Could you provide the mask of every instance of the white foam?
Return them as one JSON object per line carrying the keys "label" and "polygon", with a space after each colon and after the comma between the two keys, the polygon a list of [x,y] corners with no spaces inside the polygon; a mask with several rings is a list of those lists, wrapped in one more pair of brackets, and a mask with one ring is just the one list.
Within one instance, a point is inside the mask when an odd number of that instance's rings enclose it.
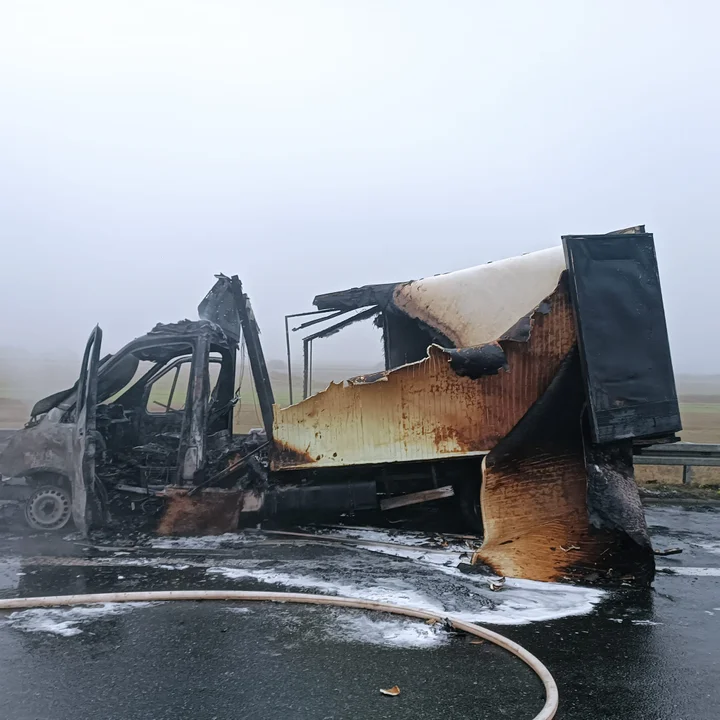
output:
{"label": "white foam", "polygon": [[702,548],[713,554],[720,554],[720,542],[695,541],[691,543],[691,544]]}
{"label": "white foam", "polygon": [[700,577],[720,577],[720,567],[709,568],[699,567],[689,567],[679,566],[675,567],[669,566],[659,566],[657,571],[662,571],[663,575],[674,575]]}
{"label": "white foam", "polygon": [[[369,542],[391,543],[408,546],[440,547],[439,542],[425,532],[414,531],[396,531],[373,528],[347,527],[349,528],[334,528],[330,530],[314,528],[305,528],[309,532],[318,533],[322,537],[332,537],[354,539]],[[462,544],[448,542],[447,548],[465,548]]]}
{"label": "white foam", "polygon": [[80,634],[82,630],[80,626],[102,618],[124,614],[138,608],[148,607],[154,604],[149,602],[138,602],[136,603],[107,603],[95,605],[60,608],[37,608],[12,612],[6,620],[6,624],[19,631],[31,633],[48,633],[68,637]]}
{"label": "white foam", "polygon": [[155,565],[158,563],[157,559],[151,558],[138,558],[112,557],[110,558],[96,558],[92,560],[93,564],[101,566],[145,567]]}
{"label": "white foam", "polygon": [[20,557],[11,557],[0,559],[0,590],[11,590],[17,588],[19,584],[20,572],[22,568],[22,563]]}
{"label": "white foam", "polygon": [[450,567],[454,567],[462,560],[461,555],[467,555],[469,562],[470,550],[450,550],[430,548],[413,548],[400,546],[396,547],[369,545],[358,545],[358,548],[381,554],[404,558],[434,565],[442,565]]}
{"label": "white foam", "polygon": [[376,619],[365,615],[351,616],[343,613],[337,617],[332,625],[327,628],[327,634],[330,639],[341,641],[356,642],[392,647],[419,648],[428,648],[441,646],[449,642],[450,636],[440,625],[427,625],[421,621],[402,618],[386,619]]}
{"label": "white foam", "polygon": [[[324,531],[320,533],[320,537],[347,539],[370,543],[385,543],[385,546],[369,545],[360,545],[366,549],[387,554],[392,554],[414,558],[413,548],[417,547],[419,552],[431,552],[444,553],[448,555],[468,553],[472,552],[470,545],[450,538],[443,546],[440,542],[441,536],[432,536],[422,532],[401,531],[391,531],[380,529],[350,528],[338,528],[330,531]],[[396,548],[386,546],[395,544]],[[477,543],[478,548],[481,543],[479,539]]]}
{"label": "white foam", "polygon": [[[443,616],[447,615],[471,622],[484,622],[501,625],[521,624],[589,613],[605,594],[602,590],[514,579],[507,579],[503,591],[492,593],[487,586],[487,578],[465,575],[455,568],[435,567],[444,574],[450,574],[463,585],[463,597],[453,594],[454,607],[448,610],[442,596],[447,595],[448,587],[438,578],[437,596],[401,577],[374,577],[365,582],[354,582],[343,575],[341,565],[336,570],[337,580],[329,577],[329,566],[325,564],[323,578],[308,572],[293,572],[288,566],[288,570],[213,566],[206,571],[211,574],[218,574],[233,580],[251,580],[294,590],[312,590],[320,593],[414,607]],[[490,602],[482,602],[485,596]]]}
{"label": "white foam", "polygon": [[308,574],[298,574],[262,569],[230,567],[211,567],[206,571],[210,574],[219,574],[229,579],[252,579],[263,583],[298,589],[318,591],[323,594],[335,595],[360,599],[365,599],[401,605],[408,605],[439,610],[431,602],[428,597],[403,581],[389,579],[386,585],[359,586],[346,581],[325,580]]}
{"label": "white foam", "polygon": [[[497,593],[488,592],[488,576],[464,574],[456,568],[460,562],[468,562],[473,549],[465,543],[454,541],[444,547],[432,536],[419,532],[400,532],[368,528],[337,528],[322,533],[322,537],[333,537],[360,541],[357,550],[406,559],[449,576],[464,585],[463,590],[475,599],[466,610],[456,611],[457,602],[448,610],[442,598],[443,581],[438,578],[438,595],[430,594],[413,581],[411,572],[403,577],[375,577],[370,581],[354,582],[346,576],[342,562],[334,566],[324,562],[322,569],[310,563],[282,563],[271,570],[237,566],[236,562],[228,561],[226,566],[209,567],[208,573],[221,575],[233,580],[251,580],[282,587],[411,606],[442,614],[452,614],[465,620],[490,622],[496,624],[519,624],[589,613],[605,595],[602,590],[547,583],[508,579],[503,590]],[[243,544],[257,540],[241,533],[229,533],[221,536],[186,538],[157,538],[152,541],[153,547],[167,549],[205,549],[222,546]],[[389,566],[382,571],[383,575],[391,571]],[[489,600],[483,607],[482,595]]]}
{"label": "white foam", "polygon": [[498,624],[521,624],[551,620],[564,617],[589,614],[606,595],[605,591],[592,588],[508,578],[501,593],[493,593],[493,599],[499,604],[495,610],[485,612],[479,619],[483,621]]}
{"label": "white foam", "polygon": [[257,542],[258,536],[250,537],[243,533],[226,533],[221,535],[202,536],[192,537],[166,537],[152,538],[150,542],[151,547],[158,549],[191,550],[198,550],[217,549],[223,547],[232,547],[245,545],[251,542]]}

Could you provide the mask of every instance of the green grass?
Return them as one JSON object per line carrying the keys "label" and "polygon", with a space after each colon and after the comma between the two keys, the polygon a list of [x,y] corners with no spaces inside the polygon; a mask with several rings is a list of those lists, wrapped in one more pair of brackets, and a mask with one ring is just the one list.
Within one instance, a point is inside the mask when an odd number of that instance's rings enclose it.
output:
{"label": "green grass", "polygon": [[697,413],[720,414],[720,403],[706,403],[698,402],[686,403],[681,401],[680,406],[681,414],[692,413]]}

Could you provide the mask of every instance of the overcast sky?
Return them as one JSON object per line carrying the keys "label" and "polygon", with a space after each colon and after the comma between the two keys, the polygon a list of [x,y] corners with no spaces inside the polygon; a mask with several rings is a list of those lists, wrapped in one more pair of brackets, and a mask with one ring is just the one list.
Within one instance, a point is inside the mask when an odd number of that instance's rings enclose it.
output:
{"label": "overcast sky", "polygon": [[[100,321],[111,351],[158,322],[190,317],[218,271],[241,276],[254,303],[269,358],[284,356],[283,314],[310,309],[315,294],[373,282],[399,281],[456,269],[558,244],[561,234],[603,232],[643,222],[655,235],[676,372],[720,372],[717,312],[720,305],[720,156],[718,23],[720,8],[715,2],[512,2],[391,0],[261,1],[5,0],[0,5],[0,345],[78,350],[94,324]],[[368,351],[357,334],[331,346],[356,360]]]}

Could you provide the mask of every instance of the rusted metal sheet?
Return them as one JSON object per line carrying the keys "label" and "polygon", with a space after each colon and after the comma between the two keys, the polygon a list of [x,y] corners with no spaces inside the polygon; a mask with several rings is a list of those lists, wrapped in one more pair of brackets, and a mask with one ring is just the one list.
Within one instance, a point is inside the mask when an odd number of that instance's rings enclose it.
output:
{"label": "rusted metal sheet", "polygon": [[[474,558],[488,565],[498,574],[542,581],[620,582],[625,579],[638,584],[649,584],[654,574],[654,560],[644,521],[627,510],[636,506],[642,515],[637,489],[632,482],[632,460],[624,471],[607,452],[604,457],[595,452],[592,457],[592,474],[588,477],[586,454],[591,444],[582,420],[585,399],[577,354],[572,352],[547,392],[506,438],[502,440],[484,460],[481,500],[485,534],[484,544]],[[624,483],[625,496],[605,508],[594,509],[589,499],[597,485],[618,484],[618,474],[628,475],[630,482]]]}
{"label": "rusted metal sheet", "polygon": [[439,459],[487,453],[514,426],[546,389],[575,341],[574,326],[565,282],[561,281],[553,293],[542,302],[530,318],[530,335],[526,342],[507,339],[498,342],[505,354],[507,370],[501,369],[495,374],[472,378],[451,351],[432,345],[425,359],[384,373],[373,381],[336,384],[298,404],[282,409],[276,408],[274,429],[275,447],[271,454],[271,469],[280,470]]}

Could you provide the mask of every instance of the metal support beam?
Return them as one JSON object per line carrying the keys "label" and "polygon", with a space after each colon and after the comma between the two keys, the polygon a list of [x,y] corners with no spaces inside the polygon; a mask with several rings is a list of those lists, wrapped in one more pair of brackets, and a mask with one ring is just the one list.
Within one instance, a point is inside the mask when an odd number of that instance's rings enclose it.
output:
{"label": "metal support beam", "polygon": [[287,359],[289,400],[289,405],[293,404],[292,364],[291,357],[290,331],[288,320],[291,318],[322,314],[327,317],[318,318],[307,323],[302,324],[296,328],[292,328],[293,332],[309,325],[316,324],[340,315],[347,311],[336,311],[333,315],[326,315],[333,310],[318,310],[299,313],[289,314],[284,316]]}
{"label": "metal support beam", "polygon": [[264,426],[268,440],[272,438],[274,396],[262,347],[259,336],[260,332],[254,316],[249,298],[243,291],[242,284],[237,276],[232,276],[233,293],[241,325],[251,367],[255,387],[258,397]]}
{"label": "metal support beam", "polygon": [[[335,334],[344,328],[356,322],[370,318],[378,314],[380,311],[378,307],[372,307],[355,314],[335,324],[311,334],[303,339],[303,354],[304,358],[303,375],[303,398],[305,399],[312,394],[312,354],[313,348],[312,344],[313,340]],[[331,318],[323,318],[327,320]]]}
{"label": "metal support beam", "polygon": [[382,499],[380,503],[381,510],[385,511],[396,508],[454,496],[454,490],[452,486],[443,486],[445,487],[436,488],[408,494]]}
{"label": "metal support beam", "polygon": [[683,476],[682,481],[684,485],[688,485],[692,483],[693,467],[686,465],[683,468]]}
{"label": "metal support beam", "polygon": [[289,398],[289,404],[292,405],[293,403],[292,371],[291,352],[288,318],[290,317],[286,315],[284,320],[285,324],[285,331],[287,355],[288,382]]}

